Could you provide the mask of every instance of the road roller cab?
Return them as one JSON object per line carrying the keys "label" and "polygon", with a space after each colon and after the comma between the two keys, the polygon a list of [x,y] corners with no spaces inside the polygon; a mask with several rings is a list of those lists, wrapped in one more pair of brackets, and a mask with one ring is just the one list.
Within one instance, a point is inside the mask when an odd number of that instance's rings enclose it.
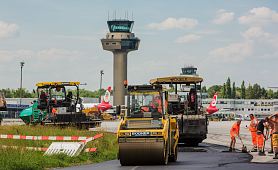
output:
{"label": "road roller cab", "polygon": [[121,165],[153,164],[166,164],[170,161],[176,161],[177,157],[177,146],[179,135],[177,119],[168,115],[167,110],[167,92],[163,92],[161,85],[138,85],[136,86],[128,86],[127,89],[128,93],[127,102],[127,112],[126,114],[120,123],[118,130],[119,153],[119,157]]}

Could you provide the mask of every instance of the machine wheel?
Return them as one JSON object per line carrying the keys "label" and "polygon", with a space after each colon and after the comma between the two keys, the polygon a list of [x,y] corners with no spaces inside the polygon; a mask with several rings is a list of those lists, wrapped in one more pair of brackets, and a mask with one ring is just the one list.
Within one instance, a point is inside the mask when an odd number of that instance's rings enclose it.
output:
{"label": "machine wheel", "polygon": [[169,161],[172,162],[176,162],[177,161],[178,151],[178,146],[176,146],[175,149],[175,154],[173,154],[170,156],[169,157]]}
{"label": "machine wheel", "polygon": [[197,147],[199,143],[200,142],[193,141],[185,143],[184,147],[185,146],[188,147]]}
{"label": "machine wheel", "polygon": [[195,147],[197,147],[199,144],[199,142],[197,141],[193,141],[188,145]]}
{"label": "machine wheel", "polygon": [[186,143],[185,141],[185,146],[194,147],[196,147],[200,144],[198,143],[202,143],[202,140],[200,139],[189,139],[189,141],[188,139]]}
{"label": "machine wheel", "polygon": [[129,166],[132,165],[125,162],[120,159],[120,162],[121,166]]}

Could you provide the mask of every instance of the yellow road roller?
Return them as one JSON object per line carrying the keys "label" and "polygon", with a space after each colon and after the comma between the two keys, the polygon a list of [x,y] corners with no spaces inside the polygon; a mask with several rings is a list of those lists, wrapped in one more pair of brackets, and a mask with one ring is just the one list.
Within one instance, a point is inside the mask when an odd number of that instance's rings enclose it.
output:
{"label": "yellow road roller", "polygon": [[127,111],[120,123],[117,133],[119,148],[118,157],[122,166],[131,165],[166,164],[170,161],[177,161],[179,132],[178,127],[177,118],[168,114],[167,103],[167,92],[163,90],[161,85],[133,85],[131,86],[127,86]]}

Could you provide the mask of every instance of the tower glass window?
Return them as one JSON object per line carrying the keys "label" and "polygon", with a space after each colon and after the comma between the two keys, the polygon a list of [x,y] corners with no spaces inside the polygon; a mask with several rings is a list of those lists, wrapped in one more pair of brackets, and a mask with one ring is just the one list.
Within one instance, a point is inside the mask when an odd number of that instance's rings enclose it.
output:
{"label": "tower glass window", "polygon": [[123,32],[130,33],[132,30],[133,25],[134,21],[124,20],[114,20],[112,21],[107,21],[107,22],[109,29],[110,32]]}
{"label": "tower glass window", "polygon": [[197,69],[198,68],[190,67],[185,67],[181,69],[183,70],[182,71],[181,75],[196,75]]}

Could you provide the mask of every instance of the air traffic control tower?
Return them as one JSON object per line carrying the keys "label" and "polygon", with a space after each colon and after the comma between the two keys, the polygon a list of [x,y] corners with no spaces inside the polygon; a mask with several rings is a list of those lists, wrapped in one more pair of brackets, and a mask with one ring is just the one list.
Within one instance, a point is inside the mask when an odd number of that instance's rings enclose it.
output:
{"label": "air traffic control tower", "polygon": [[140,39],[136,37],[134,33],[132,33],[132,29],[134,22],[134,21],[117,19],[113,20],[107,21],[108,27],[110,32],[106,34],[106,38],[102,39],[101,38],[102,45],[104,50],[107,50],[113,52],[113,57],[114,55],[113,62],[114,62],[113,67],[113,105],[124,105],[125,103],[125,93],[126,91],[124,86],[124,82],[127,81],[127,56],[128,52],[136,50],[138,50]]}

